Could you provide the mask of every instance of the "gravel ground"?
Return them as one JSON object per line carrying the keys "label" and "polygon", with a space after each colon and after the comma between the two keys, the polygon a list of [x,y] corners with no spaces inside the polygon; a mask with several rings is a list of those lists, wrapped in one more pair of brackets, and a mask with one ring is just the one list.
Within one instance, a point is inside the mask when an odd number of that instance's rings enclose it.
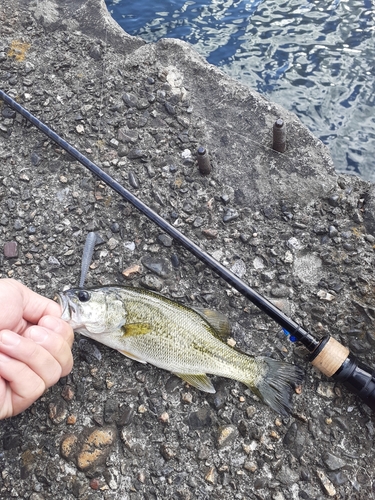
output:
{"label": "gravel ground", "polygon": [[[82,251],[87,233],[94,230],[101,236],[87,280],[88,285],[123,284],[155,290],[189,305],[215,308],[229,316],[236,346],[248,353],[267,355],[301,365],[307,370],[302,392],[295,395],[292,416],[283,419],[256,399],[243,384],[215,378],[216,395],[202,394],[163,370],[138,364],[105,347],[77,335],[74,349],[75,369],[23,414],[0,423],[0,498],[55,499],[321,499],[374,499],[374,426],[372,412],[342,386],[324,377],[309,365],[305,348],[288,343],[278,326],[65,153],[10,108],[0,102],[0,233],[1,237],[0,278],[14,277],[46,297],[78,283]],[[167,39],[150,46],[121,32],[99,0],[27,2],[12,0],[0,6],[0,87],[7,92],[166,219],[319,338],[329,332],[369,366],[375,366],[373,321],[375,316],[373,265],[375,224],[374,187],[355,177],[335,175],[327,149],[291,114],[235,82],[202,60],[187,44]],[[288,125],[287,153],[279,154],[271,149],[272,125],[280,115]],[[196,151],[200,145],[208,149],[213,172],[203,177],[197,168]]]}

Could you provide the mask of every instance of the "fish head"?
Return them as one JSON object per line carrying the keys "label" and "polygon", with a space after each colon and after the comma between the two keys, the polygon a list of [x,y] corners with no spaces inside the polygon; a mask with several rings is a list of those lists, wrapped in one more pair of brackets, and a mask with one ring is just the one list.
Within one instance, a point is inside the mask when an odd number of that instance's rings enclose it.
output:
{"label": "fish head", "polygon": [[108,287],[106,288],[87,289],[81,288],[73,288],[58,294],[57,299],[62,309],[62,319],[70,324],[74,330],[96,340],[102,341],[100,336],[117,331],[125,324],[126,318],[125,304],[119,295]]}

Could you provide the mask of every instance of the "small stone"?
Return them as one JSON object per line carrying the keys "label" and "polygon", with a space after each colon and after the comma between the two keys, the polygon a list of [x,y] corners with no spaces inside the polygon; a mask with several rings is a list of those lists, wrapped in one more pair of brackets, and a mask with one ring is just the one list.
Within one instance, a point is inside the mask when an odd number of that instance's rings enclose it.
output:
{"label": "small stone", "polygon": [[142,260],[142,264],[148,269],[162,278],[168,278],[171,273],[170,265],[166,259],[160,257],[145,256]]}
{"label": "small stone", "polygon": [[163,412],[159,417],[159,421],[164,424],[168,424],[170,419],[169,418],[169,414],[167,412]]}
{"label": "small stone", "polygon": [[229,222],[238,218],[239,217],[239,213],[236,210],[232,209],[228,209],[224,215],[223,217],[223,221],[225,222]]}
{"label": "small stone", "polygon": [[205,480],[209,483],[211,484],[215,484],[216,480],[216,474],[215,467],[210,467],[208,471],[205,476]]}
{"label": "small stone", "polygon": [[201,231],[204,236],[208,239],[214,239],[218,237],[218,231],[213,229],[208,229],[202,229]]}
{"label": "small stone", "polygon": [[200,409],[196,411],[191,413],[188,418],[188,424],[190,428],[190,429],[195,430],[202,429],[211,425],[212,421],[210,410],[207,408],[200,408]]}
{"label": "small stone", "polygon": [[84,134],[85,130],[83,125],[82,124],[78,124],[76,127],[76,130],[78,134]]}
{"label": "small stone", "polygon": [[49,405],[49,417],[54,424],[57,425],[61,423],[66,419],[68,412],[67,405],[65,401],[61,399],[53,401]]}
{"label": "small stone", "polygon": [[14,258],[18,257],[18,245],[16,241],[9,241],[11,242],[6,242],[4,245],[4,256],[7,258]]}
{"label": "small stone", "polygon": [[164,459],[168,461],[175,457],[176,455],[176,451],[169,445],[167,443],[163,443],[160,447],[160,452]]}
{"label": "small stone", "polygon": [[317,292],[317,296],[322,300],[330,302],[334,300],[336,296],[324,290],[320,290]]}
{"label": "small stone", "polygon": [[323,456],[323,458],[324,462],[330,471],[335,471],[342,468],[346,466],[346,462],[340,458],[328,452]]}
{"label": "small stone", "polygon": [[189,392],[185,393],[183,393],[181,397],[183,403],[191,404],[193,400],[193,397],[191,393]]}
{"label": "small stone", "polygon": [[226,446],[228,446],[232,444],[238,435],[238,431],[236,427],[232,425],[226,425],[224,426],[220,426],[218,430],[217,441],[217,447],[220,449]]}
{"label": "small stone", "polygon": [[116,238],[113,238],[113,237],[108,240],[107,244],[110,250],[114,250],[118,245],[119,244],[118,240],[114,239]]}
{"label": "small stone", "polygon": [[325,492],[328,496],[332,497],[336,495],[336,490],[332,483],[324,473],[323,471],[317,470],[317,474],[320,480],[322,485]]}
{"label": "small stone", "polygon": [[163,234],[158,235],[157,239],[163,246],[167,247],[171,247],[173,243],[173,238],[172,238],[168,235],[163,233]]}
{"label": "small stone", "polygon": [[129,184],[135,189],[139,189],[140,185],[139,186],[139,181],[137,177],[133,171],[129,171],[128,176]]}
{"label": "small stone", "polygon": [[252,473],[254,473],[258,468],[256,464],[257,463],[251,462],[245,462],[244,467],[244,469]]}
{"label": "small stone", "polygon": [[246,266],[245,262],[241,259],[237,259],[231,267],[230,269],[232,273],[236,275],[240,278],[242,278],[246,272]]}
{"label": "small stone", "polygon": [[2,110],[2,115],[3,117],[8,119],[12,119],[16,117],[16,111],[9,107],[4,107]]}
{"label": "small stone", "polygon": [[336,227],[332,225],[332,226],[329,227],[329,235],[332,239],[333,238],[337,237],[339,233]]}
{"label": "small stone", "polygon": [[67,424],[70,425],[75,425],[77,420],[77,416],[75,415],[69,415],[67,419]]}
{"label": "small stone", "polygon": [[159,292],[161,291],[163,287],[163,283],[158,277],[151,275],[148,274],[142,278],[140,282],[141,285],[147,289]]}
{"label": "small stone", "polygon": [[51,269],[52,268],[59,268],[61,265],[59,261],[56,257],[52,256],[51,255],[48,259],[48,263]]}
{"label": "small stone", "polygon": [[70,386],[71,385],[66,384],[63,389],[61,394],[63,398],[67,401],[72,401],[75,395],[74,389]]}
{"label": "small stone", "polygon": [[38,166],[41,162],[41,157],[35,152],[34,151],[31,155],[31,162],[33,166]]}
{"label": "small stone", "polygon": [[140,274],[141,272],[141,266],[137,264],[135,264],[131,266],[122,271],[122,275],[123,275],[125,279],[130,280],[134,278],[136,274]]}
{"label": "small stone", "polygon": [[79,342],[79,346],[80,354],[81,358],[85,360],[87,363],[91,364],[101,360],[102,357],[101,352],[95,344],[91,341],[87,339],[80,339]]}

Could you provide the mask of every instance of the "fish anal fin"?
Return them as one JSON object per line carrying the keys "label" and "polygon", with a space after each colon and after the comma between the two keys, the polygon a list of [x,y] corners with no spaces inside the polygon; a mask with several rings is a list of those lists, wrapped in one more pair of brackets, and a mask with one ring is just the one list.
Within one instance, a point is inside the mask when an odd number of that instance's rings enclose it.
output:
{"label": "fish anal fin", "polygon": [[202,391],[210,393],[215,393],[216,391],[209,377],[205,374],[188,374],[174,373],[179,377],[190,385]]}
{"label": "fish anal fin", "polygon": [[117,350],[122,354],[131,359],[144,364],[147,364],[147,362],[141,359],[135,355],[125,350],[119,350],[121,349]]}
{"label": "fish anal fin", "polygon": [[146,334],[151,333],[152,329],[151,325],[148,323],[131,323],[129,324],[125,324],[122,328],[123,336],[126,337],[132,337]]}
{"label": "fish anal fin", "polygon": [[193,309],[209,323],[215,331],[217,338],[226,342],[226,341],[230,335],[231,327],[228,318],[223,314],[211,309],[207,308],[194,307]]}

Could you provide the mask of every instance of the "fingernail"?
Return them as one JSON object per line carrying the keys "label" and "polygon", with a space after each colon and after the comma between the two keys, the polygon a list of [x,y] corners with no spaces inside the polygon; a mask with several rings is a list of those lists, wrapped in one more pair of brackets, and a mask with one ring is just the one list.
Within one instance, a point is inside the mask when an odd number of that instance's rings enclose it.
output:
{"label": "fingernail", "polygon": [[1,335],[0,339],[2,344],[6,345],[7,346],[17,346],[19,343],[21,339],[19,335],[10,331],[4,331]]}
{"label": "fingernail", "polygon": [[48,337],[48,333],[44,328],[40,327],[31,327],[29,331],[29,336],[33,341],[37,343],[41,343],[45,341]]}
{"label": "fingernail", "polygon": [[0,363],[8,363],[11,359],[10,357],[2,353],[0,353]]}

